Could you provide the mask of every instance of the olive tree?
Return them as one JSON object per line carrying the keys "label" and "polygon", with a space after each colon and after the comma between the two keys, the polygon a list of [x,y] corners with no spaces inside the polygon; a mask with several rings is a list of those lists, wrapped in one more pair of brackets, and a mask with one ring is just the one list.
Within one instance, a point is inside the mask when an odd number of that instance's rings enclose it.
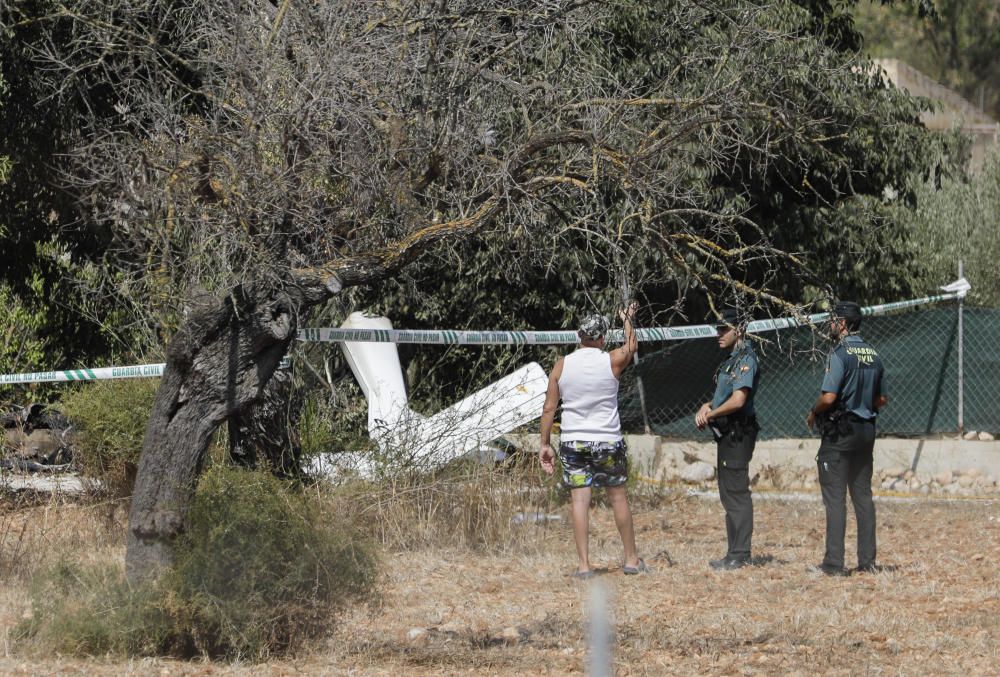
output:
{"label": "olive tree", "polygon": [[1000,226],[1000,149],[994,148],[987,156],[982,171],[965,182],[948,179],[929,180],[921,183],[918,189],[918,206],[911,228],[917,254],[925,264],[925,283],[928,288],[933,288],[957,275],[957,265],[960,260],[964,265],[963,274],[973,286],[967,301],[973,304],[994,308],[1000,307],[1000,275],[996,263],[1000,253],[1000,247],[996,235]]}
{"label": "olive tree", "polygon": [[[619,257],[644,258],[647,282],[703,288],[792,311],[795,307],[768,290],[776,272],[808,273],[801,257],[773,246],[764,227],[749,217],[746,195],[720,201],[714,179],[732,171],[761,172],[789,148],[808,147],[814,153],[837,154],[838,128],[797,89],[809,69],[849,82],[867,77],[849,58],[835,57],[801,28],[810,18],[794,3],[733,0],[634,2],[622,0],[271,0],[69,0],[32,15],[22,2],[5,9],[6,22],[50,25],[52,38],[32,44],[33,58],[45,66],[51,106],[75,102],[79,127],[62,180],[78,197],[94,227],[107,229],[111,244],[104,255],[109,300],[156,312],[135,313],[169,336],[166,368],[147,427],[129,520],[126,568],[135,581],[171,564],[171,542],[183,530],[186,511],[212,433],[258,398],[309,312],[353,287],[375,285],[476,236],[504,245],[534,238],[548,252],[507,261],[509,267],[551,265],[582,248],[599,247],[603,269]],[[622,16],[643,15],[642,45],[619,41]],[[627,237],[637,237],[643,248],[622,249]]]}

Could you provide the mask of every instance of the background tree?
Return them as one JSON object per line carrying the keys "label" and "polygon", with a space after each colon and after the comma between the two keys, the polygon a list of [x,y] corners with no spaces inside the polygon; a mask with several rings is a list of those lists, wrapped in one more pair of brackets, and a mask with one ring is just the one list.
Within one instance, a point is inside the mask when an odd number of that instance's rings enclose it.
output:
{"label": "background tree", "polygon": [[[148,424],[130,518],[127,563],[132,578],[143,578],[171,561],[170,545],[180,531],[209,438],[221,423],[253,405],[310,310],[355,286],[373,290],[452,270],[475,243],[503,252],[505,278],[540,269],[543,281],[594,290],[593,303],[618,293],[617,282],[627,270],[641,292],[672,299],[680,312],[690,289],[704,293],[705,313],[722,297],[789,312],[797,309],[784,290],[801,295],[803,277],[819,287],[805,259],[774,243],[791,219],[770,221],[756,198],[781,184],[809,232],[828,232],[830,223],[871,225],[872,217],[854,206],[862,180],[869,196],[888,179],[868,180],[873,168],[889,170],[898,160],[866,156],[859,167],[850,154],[867,147],[893,152],[899,138],[871,133],[895,102],[854,56],[817,39],[815,15],[793,4],[502,0],[483,2],[324,2],[75,0],[46,13],[9,10],[11,25],[44,27],[46,38],[31,44],[51,102],[78,110],[64,177],[91,225],[109,234],[104,259],[119,302],[159,309],[144,316],[152,334],[169,334],[168,365]],[[860,131],[844,92],[876,99]]]}
{"label": "background tree", "polygon": [[[74,119],[80,99],[63,106],[52,106],[47,100],[47,80],[40,64],[32,60],[33,46],[46,36],[57,40],[62,38],[34,22],[20,23],[7,3],[0,2],[0,251],[4,251],[4,264],[0,270],[0,291],[10,312],[0,323],[0,373],[69,367],[82,359],[93,359],[108,350],[108,344],[101,332],[96,308],[88,307],[78,285],[71,280],[81,273],[77,263],[100,249],[100,237],[83,225],[82,207],[59,179],[60,156],[70,145],[75,130]],[[35,16],[45,15],[55,4],[42,0],[24,8]]]}
{"label": "background tree", "polygon": [[964,261],[964,273],[972,285],[968,302],[992,308],[1000,308],[1000,273],[996,264],[1000,253],[1000,245],[996,237],[1000,229],[1000,153],[996,149],[988,155],[982,172],[966,181],[948,180],[942,182],[926,181],[917,186],[918,206],[912,226],[914,241],[919,249],[918,254],[923,263],[928,287],[952,279],[957,275],[957,261]]}
{"label": "background tree", "polygon": [[865,38],[865,50],[875,58],[899,58],[955,91],[996,119],[1000,119],[1000,61],[996,58],[1000,50],[1000,6],[993,0],[929,0],[925,2],[859,3],[856,11],[858,28]]}

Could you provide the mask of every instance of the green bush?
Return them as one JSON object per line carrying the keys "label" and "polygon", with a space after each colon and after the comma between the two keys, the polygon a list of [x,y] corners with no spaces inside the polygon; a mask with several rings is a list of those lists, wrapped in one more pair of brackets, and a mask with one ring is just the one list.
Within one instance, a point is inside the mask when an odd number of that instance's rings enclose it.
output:
{"label": "green bush", "polygon": [[996,265],[1000,252],[1000,239],[996,238],[1000,222],[1000,148],[995,147],[987,156],[982,170],[966,182],[950,180],[928,180],[917,188],[918,209],[910,220],[911,240],[916,252],[915,259],[922,263],[922,287],[931,290],[956,278],[958,260],[964,261],[963,274],[973,286],[967,301],[973,305],[996,308],[1000,306],[1000,268]]}
{"label": "green bush", "polygon": [[131,495],[146,426],[159,382],[157,379],[123,379],[85,384],[64,394],[58,407],[78,429],[79,462],[85,475],[99,481],[106,491],[116,497],[126,497]]}
{"label": "green bush", "polygon": [[301,448],[301,459],[304,465],[309,458],[338,449],[337,436],[334,429],[336,420],[326,399],[313,394],[307,397],[304,401],[299,422],[299,437]]}
{"label": "green bush", "polygon": [[324,512],[316,494],[301,492],[269,474],[218,466],[209,470],[200,481],[189,516],[188,529],[175,546],[175,567],[154,584],[129,587],[120,564],[75,566],[65,560],[49,573],[35,578],[31,587],[33,613],[16,628],[13,636],[39,652],[78,655],[169,655],[183,657],[202,655],[255,660],[286,652],[328,632],[338,607],[373,593],[379,567],[373,544],[350,527],[340,525],[336,516]]}
{"label": "green bush", "polygon": [[332,611],[348,601],[373,591],[379,565],[372,545],[350,526],[339,523],[333,514],[324,513],[312,495],[295,492],[285,483],[266,472],[252,472],[217,466],[203,476],[189,515],[189,527],[177,547],[177,562],[172,587],[181,603],[179,608],[200,652],[211,655],[259,657],[291,648],[303,640],[321,635],[328,628]]}
{"label": "green bush", "polygon": [[[24,300],[5,283],[0,282],[0,306],[5,310],[0,317],[0,373],[39,371],[50,367],[46,362],[48,344],[42,336],[46,317],[45,309],[32,299]],[[6,396],[23,396],[22,391],[4,387],[0,391]],[[39,291],[40,279],[36,276],[32,282],[32,289]],[[0,177],[3,170],[0,163]]]}

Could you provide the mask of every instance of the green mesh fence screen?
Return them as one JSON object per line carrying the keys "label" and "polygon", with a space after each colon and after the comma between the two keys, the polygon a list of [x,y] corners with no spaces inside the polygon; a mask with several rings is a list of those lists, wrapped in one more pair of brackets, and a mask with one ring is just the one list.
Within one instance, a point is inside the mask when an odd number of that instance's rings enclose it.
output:
{"label": "green mesh fence screen", "polygon": [[[885,362],[890,403],[879,417],[879,434],[909,436],[956,432],[958,428],[958,311],[954,303],[892,315],[864,318],[861,334],[876,347]],[[711,397],[714,387],[712,379],[716,366],[725,356],[712,338],[662,343],[654,350],[642,343],[639,368],[627,371],[622,380],[621,409],[623,428],[628,432],[642,432],[644,427],[636,376],[642,378],[649,424],[654,433],[677,438],[710,439],[709,434],[697,431],[692,421],[697,408]],[[763,438],[806,436],[805,416],[818,395],[830,342],[807,328],[760,332],[756,346],[761,365],[761,381],[755,401]],[[1000,336],[1000,310],[964,309],[964,429],[1000,433],[1000,353],[993,348]]]}

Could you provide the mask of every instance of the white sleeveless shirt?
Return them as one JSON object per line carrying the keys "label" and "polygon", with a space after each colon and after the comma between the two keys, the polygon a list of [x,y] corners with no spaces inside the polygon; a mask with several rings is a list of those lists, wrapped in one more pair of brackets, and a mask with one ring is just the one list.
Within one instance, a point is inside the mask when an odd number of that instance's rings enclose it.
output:
{"label": "white sleeveless shirt", "polygon": [[584,347],[564,357],[562,373],[558,381],[560,396],[562,400],[562,413],[560,431],[560,443],[572,441],[616,442],[622,439],[618,409],[619,381],[612,372],[610,354],[598,348]]}

